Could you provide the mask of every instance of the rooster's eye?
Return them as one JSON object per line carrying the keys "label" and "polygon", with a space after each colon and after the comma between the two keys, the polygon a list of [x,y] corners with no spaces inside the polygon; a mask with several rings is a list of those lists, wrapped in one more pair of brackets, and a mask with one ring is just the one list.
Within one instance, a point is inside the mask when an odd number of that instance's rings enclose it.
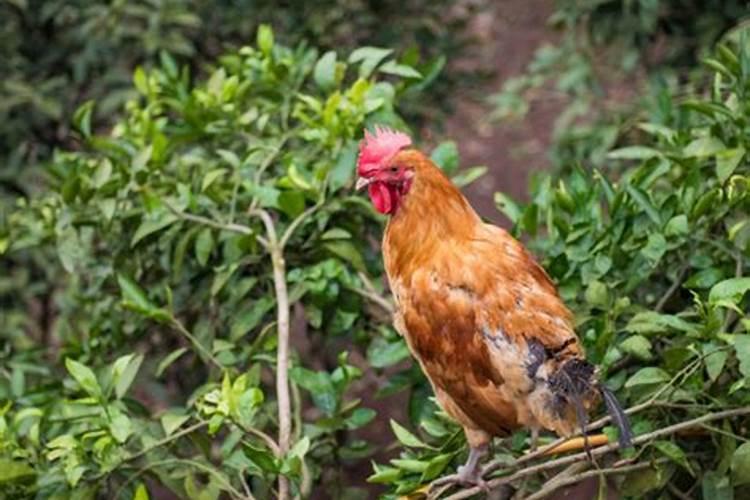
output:
{"label": "rooster's eye", "polygon": [[396,166],[391,166],[389,170],[393,173],[394,173],[398,172],[399,168]]}

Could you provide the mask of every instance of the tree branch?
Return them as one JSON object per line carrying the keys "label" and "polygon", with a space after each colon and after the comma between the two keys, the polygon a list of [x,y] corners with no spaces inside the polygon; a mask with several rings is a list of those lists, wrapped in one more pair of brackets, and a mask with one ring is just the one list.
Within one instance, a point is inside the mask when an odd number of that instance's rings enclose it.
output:
{"label": "tree branch", "polygon": [[279,244],[282,250],[285,248],[288,241],[299,226],[303,222],[311,215],[322,206],[322,199],[306,210],[301,214],[293,220],[284,233]]}
{"label": "tree branch", "polygon": [[162,200],[164,204],[173,214],[182,219],[185,220],[220,230],[224,230],[250,236],[255,236],[258,241],[265,247],[267,248],[268,244],[267,240],[261,236],[256,234],[252,228],[241,224],[231,223],[222,223],[209,218],[185,212],[179,210],[166,200]]}
{"label": "tree branch", "polygon": [[367,275],[363,272],[358,272],[358,276],[365,286],[364,290],[356,288],[352,288],[353,291],[377,304],[387,312],[392,314],[396,311],[393,303],[381,295],[381,294],[375,287]]}
{"label": "tree branch", "polygon": [[578,483],[591,477],[603,476],[627,473],[652,467],[657,463],[663,463],[669,460],[666,458],[661,458],[655,461],[644,462],[616,467],[591,470],[570,476],[561,478],[556,481],[551,481],[538,491],[526,498],[526,500],[542,500],[555,491],[566,486]]}
{"label": "tree branch", "polygon": [[[668,436],[680,431],[711,421],[742,416],[750,414],[750,406],[712,413],[641,435],[633,439],[633,445],[642,444],[661,437]],[[529,466],[509,475],[493,479],[487,482],[487,487],[494,488],[514,481],[529,475],[586,460],[587,456],[586,451],[549,461]],[[457,500],[470,497],[483,491],[482,487],[474,486],[458,492],[450,496],[445,500]],[[590,453],[592,457],[604,455],[619,449],[619,444],[615,442],[606,445],[591,449]],[[521,464],[539,456],[539,451],[522,457],[511,464],[506,465],[510,468],[516,468]],[[453,475],[434,482],[433,485],[445,483],[449,479],[455,482],[457,476]],[[499,467],[491,468],[492,464],[484,468],[482,472],[482,477]]]}
{"label": "tree branch", "polygon": [[200,342],[178,319],[172,316],[170,323],[173,327],[189,340],[195,348],[199,351],[215,366],[220,369],[224,369],[222,365],[214,355],[200,343]]}
{"label": "tree branch", "polygon": [[[268,212],[263,209],[249,211],[250,215],[258,216],[264,224],[267,234],[267,249],[270,254],[273,271],[273,276],[277,306],[277,326],[278,338],[277,345],[276,382],[279,433],[278,438],[279,455],[283,458],[290,449],[291,423],[291,410],[288,378],[290,325],[289,312],[289,300],[286,279],[286,271],[283,248],[278,239],[274,224]],[[289,498],[289,480],[282,474],[278,475],[278,498],[283,500]]]}

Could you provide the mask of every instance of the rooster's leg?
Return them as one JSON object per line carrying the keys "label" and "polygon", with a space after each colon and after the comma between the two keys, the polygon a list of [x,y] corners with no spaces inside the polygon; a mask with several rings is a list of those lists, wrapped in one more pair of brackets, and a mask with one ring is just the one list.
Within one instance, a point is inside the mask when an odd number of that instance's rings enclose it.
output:
{"label": "rooster's leg", "polygon": [[491,436],[485,432],[480,430],[464,427],[464,431],[470,448],[469,456],[466,463],[458,468],[457,473],[459,483],[477,485],[486,488],[486,484],[482,478],[480,463],[483,457],[488,453]]}
{"label": "rooster's leg", "polygon": [[539,433],[539,428],[534,426],[531,430],[530,444],[530,448],[529,451],[532,452],[536,451],[537,447],[538,447]]}
{"label": "rooster's leg", "polygon": [[481,475],[480,461],[487,453],[489,445],[485,444],[478,447],[471,447],[468,459],[464,465],[458,468],[458,478],[461,483],[472,484],[479,484],[483,483]]}

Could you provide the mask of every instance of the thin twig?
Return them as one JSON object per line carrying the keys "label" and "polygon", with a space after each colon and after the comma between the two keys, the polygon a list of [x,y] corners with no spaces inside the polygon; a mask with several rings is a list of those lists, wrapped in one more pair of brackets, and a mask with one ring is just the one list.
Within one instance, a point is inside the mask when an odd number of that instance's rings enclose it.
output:
{"label": "thin twig", "polygon": [[259,235],[251,228],[242,224],[232,223],[223,223],[206,217],[193,214],[186,212],[180,211],[165,199],[163,202],[168,209],[175,215],[180,218],[188,221],[207,226],[215,229],[227,231],[249,236],[255,236],[256,240],[264,247],[268,246],[266,239]]}
{"label": "thin twig", "polygon": [[283,251],[288,241],[299,226],[303,222],[311,215],[321,207],[323,203],[322,199],[314,205],[310,207],[292,221],[291,223],[285,231],[280,241],[279,245]]}
{"label": "thin twig", "polygon": [[667,462],[668,458],[662,458],[655,461],[644,462],[616,467],[590,470],[558,480],[548,488],[546,486],[530,496],[526,497],[526,500],[541,500],[562,487],[578,483],[591,477],[612,475],[628,473],[647,468],[652,467],[657,463]]}
{"label": "thin twig", "polygon": [[239,476],[246,498],[250,500],[255,500],[255,498],[251,491],[251,490],[244,476],[245,472],[244,468],[239,471]]}
{"label": "thin twig", "polygon": [[209,350],[205,348],[195,336],[176,318],[172,316],[170,323],[173,327],[189,340],[207,359],[219,369],[223,368],[222,364],[218,360]]}
{"label": "thin twig", "polygon": [[684,277],[689,267],[688,265],[683,265],[678,272],[672,285],[667,289],[665,293],[655,306],[654,310],[660,313],[667,303],[678,289],[680,288],[684,281]]}
{"label": "thin twig", "polygon": [[248,498],[243,493],[238,490],[226,479],[224,475],[219,473],[213,468],[195,460],[185,459],[167,459],[160,461],[152,462],[146,465],[128,478],[117,490],[113,498],[118,499],[127,486],[146,472],[157,467],[173,465],[189,465],[201,470],[207,474],[214,476],[218,482],[222,484],[226,490],[232,497],[247,500],[252,500],[252,497]]}
{"label": "thin twig", "polygon": [[347,289],[352,291],[357,294],[369,300],[380,307],[387,313],[392,314],[394,311],[394,307],[388,300],[381,296],[370,292],[367,290],[355,287],[347,287]]}
{"label": "thin twig", "polygon": [[248,427],[242,426],[241,429],[248,434],[252,434],[259,438],[270,448],[276,458],[283,458],[279,446],[273,438],[259,429],[252,427]]}
{"label": "thin twig", "polygon": [[[750,406],[746,406],[705,415],[648,433],[640,435],[633,439],[633,445],[643,444],[655,439],[673,434],[680,431],[711,421],[742,416],[750,414]],[[510,475],[493,479],[486,484],[491,488],[495,488],[501,485],[506,484],[529,475],[586,460],[588,455],[585,451],[576,454],[529,466]],[[611,453],[619,448],[618,441],[589,450],[590,454],[594,457]],[[482,487],[476,486],[457,492],[446,500],[457,500],[475,495],[482,491]],[[528,461],[530,454],[520,458],[514,463],[507,466],[513,468],[523,461]],[[482,475],[487,474],[489,470],[485,468]]]}
{"label": "thin twig", "polygon": [[686,494],[680,490],[670,482],[668,483],[667,484],[667,488],[673,495],[682,500],[693,500],[691,496]]}
{"label": "thin twig", "polygon": [[359,272],[358,276],[365,286],[365,290],[357,289],[352,289],[357,293],[369,299],[383,308],[387,312],[392,313],[396,310],[394,304],[381,295],[381,294],[375,287],[367,275],[363,272]]}
{"label": "thin twig", "polygon": [[202,421],[175,433],[144,448],[138,452],[124,458],[121,463],[124,463],[135,460],[147,454],[155,449],[159,448],[177,440],[182,437],[198,430],[208,425],[207,421]]}
{"label": "thin twig", "polygon": [[[266,157],[256,170],[253,181],[255,185],[259,185],[262,176],[265,171],[273,162],[281,151],[283,146],[292,134],[288,133],[283,136],[279,142]],[[251,201],[249,210],[252,211],[256,210],[258,205],[258,200],[257,196],[254,196]]]}

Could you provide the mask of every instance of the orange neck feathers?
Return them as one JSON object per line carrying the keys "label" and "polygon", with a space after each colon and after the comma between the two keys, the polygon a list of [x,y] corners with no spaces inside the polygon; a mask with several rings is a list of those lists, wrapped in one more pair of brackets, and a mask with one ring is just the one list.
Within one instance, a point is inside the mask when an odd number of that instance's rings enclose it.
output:
{"label": "orange neck feathers", "polygon": [[406,271],[405,267],[421,264],[430,257],[437,243],[451,239],[470,238],[475,232],[475,226],[482,221],[460,191],[430,159],[417,150],[410,149],[402,151],[394,158],[394,162],[406,164],[414,169],[414,177],[408,192],[404,196],[398,209],[389,221],[384,238],[384,250],[390,257],[395,271]]}

